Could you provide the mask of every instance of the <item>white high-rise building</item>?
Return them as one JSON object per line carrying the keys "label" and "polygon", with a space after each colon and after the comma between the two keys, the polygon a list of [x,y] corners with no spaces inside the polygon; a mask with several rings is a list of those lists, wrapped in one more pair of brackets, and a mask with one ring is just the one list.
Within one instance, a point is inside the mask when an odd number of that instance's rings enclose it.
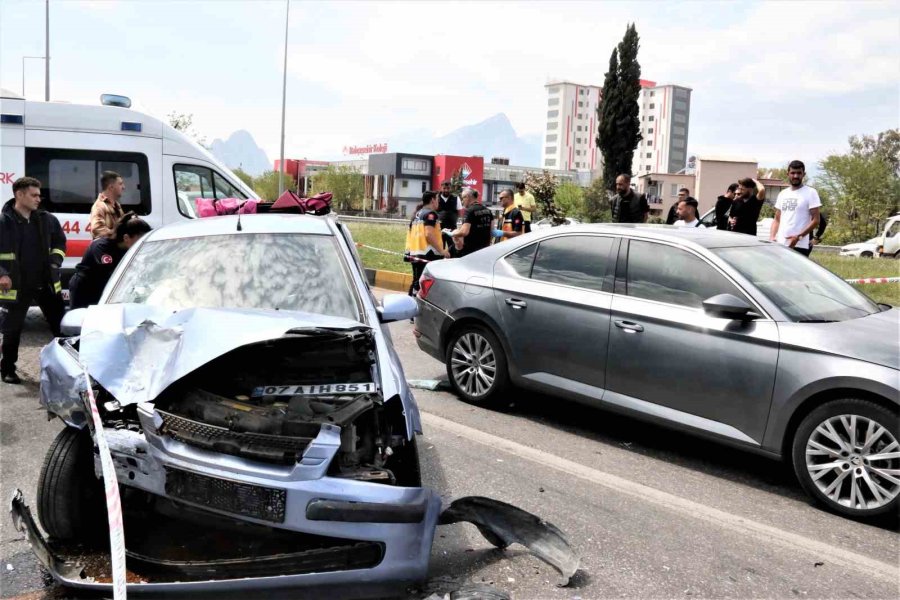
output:
{"label": "white high-rise building", "polygon": [[[547,84],[548,97],[547,114],[542,161],[543,167],[592,173],[602,165],[601,155],[596,145],[597,127],[597,109],[600,99],[601,87],[561,81]],[[673,85],[658,85],[654,82],[641,79],[641,93],[639,98],[642,141],[634,152],[633,175],[637,176],[649,172],[677,172],[685,167],[686,160],[691,88]]]}

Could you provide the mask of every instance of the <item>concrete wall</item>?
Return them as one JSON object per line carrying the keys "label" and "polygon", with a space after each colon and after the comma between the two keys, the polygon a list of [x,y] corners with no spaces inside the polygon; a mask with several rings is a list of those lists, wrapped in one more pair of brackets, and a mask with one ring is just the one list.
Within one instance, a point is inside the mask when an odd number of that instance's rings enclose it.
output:
{"label": "concrete wall", "polygon": [[710,208],[714,207],[717,197],[723,195],[730,183],[736,183],[739,179],[747,177],[755,178],[757,173],[757,163],[753,161],[730,161],[714,159],[705,159],[698,157],[696,165],[696,192],[693,196],[700,201],[701,213]]}

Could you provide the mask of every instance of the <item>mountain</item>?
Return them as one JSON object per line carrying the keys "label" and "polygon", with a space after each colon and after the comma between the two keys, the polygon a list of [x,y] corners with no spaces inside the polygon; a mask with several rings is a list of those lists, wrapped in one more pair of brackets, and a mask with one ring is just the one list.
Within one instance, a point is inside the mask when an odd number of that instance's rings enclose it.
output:
{"label": "mountain", "polygon": [[388,145],[390,151],[428,154],[443,154],[467,156],[475,155],[483,156],[487,162],[493,157],[509,158],[512,165],[531,166],[540,166],[542,135],[536,134],[519,137],[505,114],[499,113],[479,123],[464,126],[438,138],[422,130],[405,133],[389,138]]}
{"label": "mountain", "polygon": [[210,146],[210,152],[230,168],[240,168],[251,175],[256,176],[267,170],[272,170],[274,163],[270,161],[265,152],[258,146],[250,133],[245,130],[238,130],[231,134],[227,140],[215,139]]}

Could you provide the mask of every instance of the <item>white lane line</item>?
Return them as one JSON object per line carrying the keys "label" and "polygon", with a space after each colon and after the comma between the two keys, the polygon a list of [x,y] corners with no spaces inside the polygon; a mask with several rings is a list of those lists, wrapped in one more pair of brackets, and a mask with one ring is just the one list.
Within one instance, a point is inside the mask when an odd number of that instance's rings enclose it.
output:
{"label": "white lane line", "polygon": [[807,552],[818,560],[856,569],[876,577],[896,583],[900,578],[900,568],[847,550],[711,507],[562,458],[553,454],[508,440],[423,411],[421,415],[424,424],[487,446],[597,484],[668,510],[724,528],[739,534],[751,536],[764,543],[773,543],[787,549]]}

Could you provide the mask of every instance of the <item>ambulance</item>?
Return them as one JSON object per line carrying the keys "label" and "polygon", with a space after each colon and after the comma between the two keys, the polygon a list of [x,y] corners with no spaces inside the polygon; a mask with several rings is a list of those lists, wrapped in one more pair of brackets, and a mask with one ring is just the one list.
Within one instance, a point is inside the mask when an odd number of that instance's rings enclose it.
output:
{"label": "ambulance", "polygon": [[223,164],[197,143],[161,120],[131,109],[131,101],[125,96],[103,95],[99,105],[31,101],[7,90],[0,90],[0,202],[13,198],[12,183],[24,175],[41,180],[41,207],[57,217],[67,237],[66,257],[63,264],[63,287],[92,239],[89,227],[90,210],[100,191],[100,175],[105,171],[114,171],[123,177],[126,191],[120,201],[125,211],[133,211],[154,228],[177,221],[196,218],[196,199],[201,198],[257,198],[256,194]]}

